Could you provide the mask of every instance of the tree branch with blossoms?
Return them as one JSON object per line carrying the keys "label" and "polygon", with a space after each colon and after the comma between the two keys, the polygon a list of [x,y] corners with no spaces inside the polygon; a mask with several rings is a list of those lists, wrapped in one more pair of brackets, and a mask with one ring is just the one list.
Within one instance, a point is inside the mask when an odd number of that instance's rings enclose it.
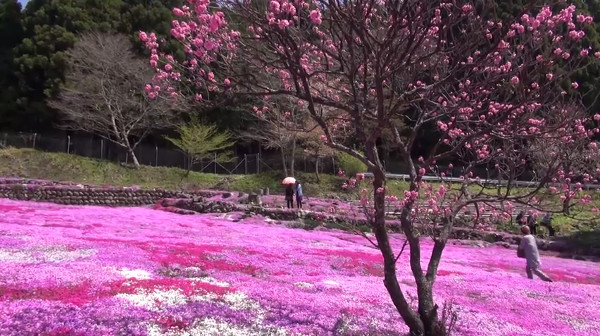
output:
{"label": "tree branch with blossoms", "polygon": [[[577,12],[576,7],[560,1],[548,3],[531,0],[516,15],[499,19],[495,1],[446,0],[442,1],[400,0],[271,0],[266,8],[249,0],[224,0],[211,9],[208,0],[189,0],[190,5],[174,9],[173,37],[183,45],[189,59],[178,64],[168,55],[161,54],[155,35],[140,33],[151,52],[151,65],[156,68],[156,86],[166,88],[149,94],[177,94],[177,87],[184,86],[200,91],[287,97],[296,101],[299,111],[319,126],[325,143],[333,149],[350,154],[365,163],[373,175],[371,197],[366,213],[384,261],[384,284],[395,307],[413,335],[445,335],[448,331],[439,317],[432,293],[438,266],[458,214],[473,205],[480,214],[488,208],[510,209],[513,203],[538,205],[537,195],[560,173],[560,164],[549,165],[535,187],[526,190],[516,189],[515,184],[531,159],[531,143],[544,138],[589,140],[595,121],[575,116],[568,108],[579,98],[576,92],[578,84],[569,80],[583,65],[586,57],[600,54],[585,44],[583,38],[593,18]],[[386,173],[377,144],[379,139],[392,134],[402,160],[408,166],[409,186],[400,202],[399,221],[410,251],[409,264],[417,289],[418,304],[415,310],[409,303],[396,277],[397,257],[390,243],[386,219]],[[445,183],[436,192],[423,179],[441,160],[460,160],[467,163],[459,193],[449,193]],[[436,129],[436,142],[431,151],[420,160],[413,158],[417,139],[430,129]],[[474,169],[492,165],[497,176],[506,179],[505,191],[485,185]],[[435,242],[425,271],[422,267],[421,227],[439,225],[437,231],[429,231]],[[344,137],[349,130],[360,147],[357,151],[346,144]],[[237,17],[240,31],[229,28],[226,18]],[[336,119],[327,119],[323,109],[336,110]],[[421,203],[426,196],[426,206]]]}

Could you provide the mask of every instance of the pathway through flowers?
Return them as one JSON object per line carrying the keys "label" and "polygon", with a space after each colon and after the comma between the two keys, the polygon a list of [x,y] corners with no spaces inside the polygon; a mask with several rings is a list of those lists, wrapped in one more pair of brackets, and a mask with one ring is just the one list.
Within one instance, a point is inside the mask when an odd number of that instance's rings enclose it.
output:
{"label": "pathway through flowers", "polygon": [[[407,332],[383,288],[381,258],[361,237],[334,231],[306,231],[281,227],[256,217],[239,221],[227,216],[185,216],[144,208],[71,207],[50,204],[0,200],[0,335],[358,335],[401,335]],[[543,257],[544,270],[559,281],[551,284],[525,279],[524,262],[516,257],[515,251],[496,247],[480,248],[450,245],[445,252],[436,286],[438,304],[451,300],[459,315],[457,335],[597,335],[600,328],[600,266],[594,263]],[[414,295],[414,287],[407,267],[408,253],[399,259],[399,276],[407,295]],[[398,248],[403,241],[400,235],[391,240]]]}

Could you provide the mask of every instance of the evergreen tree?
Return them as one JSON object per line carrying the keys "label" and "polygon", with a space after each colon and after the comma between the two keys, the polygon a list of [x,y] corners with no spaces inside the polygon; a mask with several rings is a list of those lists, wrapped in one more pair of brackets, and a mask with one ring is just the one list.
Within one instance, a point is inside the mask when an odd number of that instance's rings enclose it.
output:
{"label": "evergreen tree", "polygon": [[20,45],[15,49],[14,63],[19,83],[20,94],[19,103],[21,111],[14,126],[21,129],[32,130],[38,130],[46,128],[55,121],[55,113],[46,106],[45,99],[49,97],[55,97],[64,81],[64,75],[67,64],[65,52],[73,46],[78,34],[89,31],[103,31],[108,32],[115,31],[119,23],[122,1],[117,0],[31,0],[23,13],[24,38]]}
{"label": "evergreen tree", "polygon": [[12,119],[17,113],[17,106],[16,101],[18,97],[17,86],[17,79],[14,73],[13,62],[13,50],[21,41],[23,37],[23,29],[21,23],[21,4],[16,0],[0,0],[0,127],[5,128],[12,123]]}

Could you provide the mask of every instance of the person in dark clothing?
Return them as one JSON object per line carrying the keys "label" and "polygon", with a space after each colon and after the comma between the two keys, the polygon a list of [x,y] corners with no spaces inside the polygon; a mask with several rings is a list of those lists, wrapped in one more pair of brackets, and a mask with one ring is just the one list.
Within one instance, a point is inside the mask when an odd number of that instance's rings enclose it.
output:
{"label": "person in dark clothing", "polygon": [[297,208],[300,209],[302,209],[303,192],[302,187],[299,181],[296,181],[295,188]]}
{"label": "person in dark clothing", "polygon": [[516,222],[518,226],[526,225],[524,217],[525,215],[524,211],[521,210],[517,216],[516,217]]}
{"label": "person in dark clothing", "polygon": [[289,184],[290,185],[287,185],[285,192],[285,197],[287,204],[287,208],[293,208],[294,186],[293,188],[293,185]]}
{"label": "person in dark clothing", "polygon": [[536,217],[534,213],[532,212],[530,212],[527,218],[527,226],[528,226],[530,230],[530,234],[534,235],[538,234],[536,232],[536,228],[537,224],[536,221]]}
{"label": "person in dark clothing", "polygon": [[542,219],[540,224],[548,229],[549,232],[549,236],[555,236],[555,231],[551,224],[551,215],[550,213],[546,213],[544,217]]}

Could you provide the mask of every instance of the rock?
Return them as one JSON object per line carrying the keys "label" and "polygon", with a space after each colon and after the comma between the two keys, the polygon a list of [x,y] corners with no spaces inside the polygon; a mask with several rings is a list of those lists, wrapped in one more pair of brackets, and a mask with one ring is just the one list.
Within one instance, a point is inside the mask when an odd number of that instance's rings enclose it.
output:
{"label": "rock", "polygon": [[233,195],[232,194],[231,192],[225,192],[222,194],[222,198],[225,199],[229,198]]}
{"label": "rock", "polygon": [[263,195],[267,196],[270,195],[270,191],[268,187],[267,187],[263,189]]}
{"label": "rock", "polygon": [[241,198],[246,196],[247,195],[243,192],[239,192],[238,194],[238,198]]}
{"label": "rock", "polygon": [[259,195],[255,193],[250,193],[248,197],[248,203],[255,205],[262,205],[262,201],[260,195]]}

